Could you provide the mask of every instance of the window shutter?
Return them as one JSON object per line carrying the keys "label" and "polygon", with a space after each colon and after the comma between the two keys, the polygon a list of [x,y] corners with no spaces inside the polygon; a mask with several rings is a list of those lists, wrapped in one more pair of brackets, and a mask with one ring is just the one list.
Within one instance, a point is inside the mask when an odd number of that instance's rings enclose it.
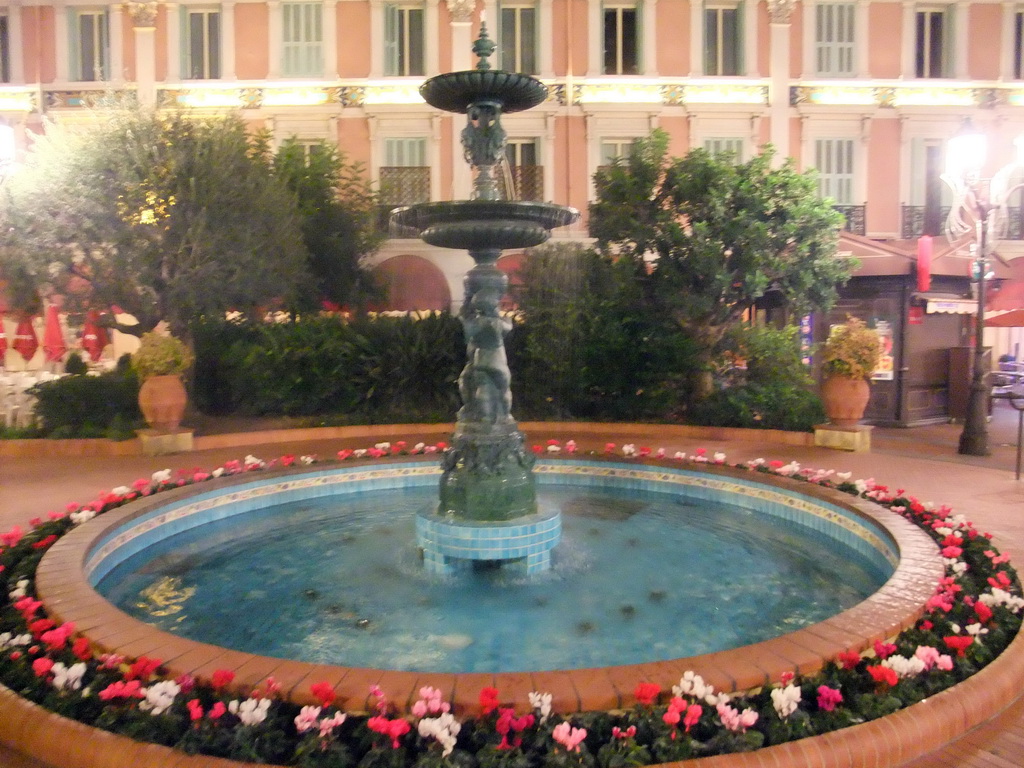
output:
{"label": "window shutter", "polygon": [[82,75],[81,68],[81,27],[78,14],[73,8],[66,9],[68,34],[68,61],[69,71],[67,74],[70,80],[81,80]]}
{"label": "window shutter", "polygon": [[398,74],[399,16],[399,8],[393,4],[384,5],[385,23],[384,60],[384,75],[394,76]]}
{"label": "window shutter", "polygon": [[745,3],[741,2],[737,4],[736,19],[736,24],[737,34],[734,43],[737,49],[736,54],[737,70],[736,75],[745,75],[747,70],[745,59],[745,37],[746,33],[745,24]]}
{"label": "window shutter", "polygon": [[638,0],[636,4],[635,27],[636,74],[644,74],[644,57],[645,43],[643,31],[644,7],[643,0]]}
{"label": "window shutter", "polygon": [[943,11],[942,60],[942,71],[941,76],[947,78],[955,76],[956,68],[955,36],[954,32],[955,26],[958,22],[955,5],[950,5]]}
{"label": "window shutter", "polygon": [[191,74],[191,28],[188,7],[184,5],[180,5],[178,10],[179,36],[179,75],[181,79],[188,79]]}

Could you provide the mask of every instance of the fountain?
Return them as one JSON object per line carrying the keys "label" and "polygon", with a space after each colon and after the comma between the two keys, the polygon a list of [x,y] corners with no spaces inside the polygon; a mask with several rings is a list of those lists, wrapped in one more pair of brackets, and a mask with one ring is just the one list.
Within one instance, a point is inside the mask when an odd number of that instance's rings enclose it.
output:
{"label": "fountain", "polygon": [[511,413],[510,376],[503,339],[512,326],[498,311],[509,280],[495,264],[504,249],[536,246],[548,240],[552,228],[570,224],[579,218],[578,210],[554,204],[502,199],[494,170],[505,154],[506,137],[500,115],[530,109],[547,99],[547,86],[529,75],[492,70],[488,61],[495,49],[483,22],[473,50],[479,59],[475,69],[443,74],[425,81],[419,91],[427,103],[446,112],[466,113],[468,122],[461,135],[466,160],[476,171],[471,200],[423,203],[394,210],[391,224],[401,232],[414,233],[433,246],[467,250],[476,264],[465,276],[465,296],[460,315],[467,342],[467,362],[458,382],[462,402],[450,448],[443,457],[439,507],[417,517],[417,537],[428,571],[447,574],[478,562],[517,563],[529,574],[550,568],[550,553],[560,538],[560,516],[556,513],[538,514],[533,475],[533,459]]}

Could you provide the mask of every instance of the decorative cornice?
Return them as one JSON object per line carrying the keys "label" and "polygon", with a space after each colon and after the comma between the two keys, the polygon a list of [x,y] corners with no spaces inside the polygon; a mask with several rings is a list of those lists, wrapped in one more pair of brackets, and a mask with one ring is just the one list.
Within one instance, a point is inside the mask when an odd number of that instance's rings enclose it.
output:
{"label": "decorative cornice", "polygon": [[131,1],[123,2],[122,7],[132,20],[133,24],[135,28],[151,28],[155,26],[159,0],[149,0],[145,2]]}
{"label": "decorative cornice", "polygon": [[447,8],[453,22],[469,22],[471,19],[476,6],[476,0],[446,0]]}

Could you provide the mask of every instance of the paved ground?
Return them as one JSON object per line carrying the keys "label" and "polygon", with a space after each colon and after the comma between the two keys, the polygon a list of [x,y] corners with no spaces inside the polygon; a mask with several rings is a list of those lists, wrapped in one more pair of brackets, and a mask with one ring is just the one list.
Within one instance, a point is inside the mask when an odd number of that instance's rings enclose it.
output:
{"label": "paved ground", "polygon": [[[1024,562],[1024,480],[1014,480],[1018,416],[1008,402],[997,402],[989,428],[992,453],[989,457],[960,457],[955,451],[962,426],[945,424],[907,429],[875,429],[872,453],[852,454],[822,448],[785,446],[764,441],[678,439],[664,445],[655,445],[638,430],[635,442],[673,450],[693,450],[699,447],[726,452],[731,462],[759,457],[795,460],[806,466],[836,469],[905,489],[920,499],[946,503],[995,535],[997,544],[1019,563]],[[168,457],[82,458],[0,458],[0,531],[70,502],[91,500],[97,493],[168,467],[211,467],[249,453],[267,459],[286,453],[332,455],[342,445],[337,441],[312,441],[201,451]],[[962,766],[969,768],[1011,768],[1024,765],[1024,704],[1018,703],[1001,717],[924,760],[913,762],[908,768],[931,768]],[[0,768],[52,768],[0,750]],[[573,438],[571,427],[559,433],[529,435],[533,441],[550,437]]]}

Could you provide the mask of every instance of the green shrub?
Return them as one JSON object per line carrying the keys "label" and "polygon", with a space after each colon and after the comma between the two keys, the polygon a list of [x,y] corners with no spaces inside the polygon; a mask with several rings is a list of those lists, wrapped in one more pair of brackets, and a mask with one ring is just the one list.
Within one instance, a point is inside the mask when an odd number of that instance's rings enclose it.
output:
{"label": "green shrub", "polygon": [[65,363],[64,369],[66,374],[75,375],[86,374],[88,371],[88,366],[84,361],[80,353],[76,352],[72,352]]}
{"label": "green shrub", "polygon": [[755,429],[782,429],[798,432],[812,432],[815,425],[825,422],[825,410],[818,395],[804,389],[783,384],[769,382],[765,384],[750,383],[719,390],[695,405],[687,413],[687,422],[703,426],[730,427],[745,427]]}
{"label": "green shrub", "polygon": [[126,439],[134,436],[133,429],[144,425],[138,406],[139,381],[133,373],[114,371],[95,376],[81,375],[69,375],[33,386],[29,392],[36,397],[36,414],[42,435],[54,438],[93,438],[112,437],[116,439]]}

